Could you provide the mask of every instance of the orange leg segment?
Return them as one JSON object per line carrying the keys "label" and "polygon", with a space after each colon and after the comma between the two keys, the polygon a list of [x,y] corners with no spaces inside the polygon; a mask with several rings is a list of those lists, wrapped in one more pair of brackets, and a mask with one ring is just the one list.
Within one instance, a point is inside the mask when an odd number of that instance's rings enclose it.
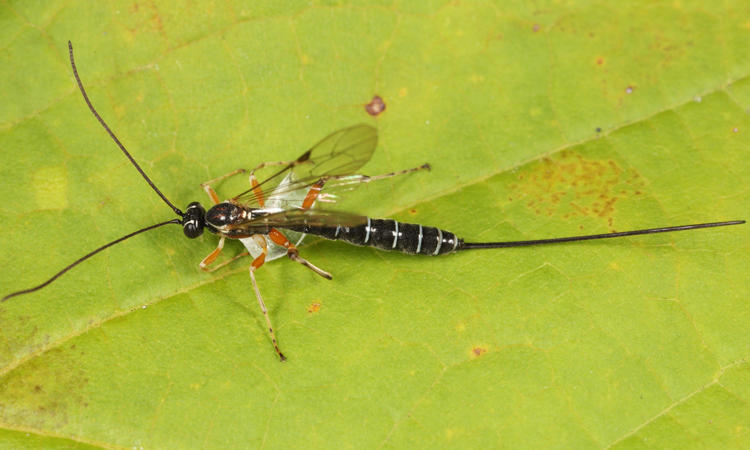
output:
{"label": "orange leg segment", "polygon": [[255,172],[263,168],[271,166],[286,165],[293,164],[289,161],[276,161],[274,162],[266,162],[262,163],[250,171],[250,174],[249,178],[254,196],[257,201],[260,207],[264,207],[265,201],[264,194],[262,189],[255,176]]}
{"label": "orange leg segment", "polygon": [[289,241],[285,235],[275,228],[272,228],[268,235],[271,240],[277,245],[282,246],[288,249],[295,248],[293,244]]}
{"label": "orange leg segment", "polygon": [[259,268],[265,263],[265,259],[266,253],[262,253],[261,255],[254,259],[252,263],[251,262],[251,266],[253,270],[257,270]]}
{"label": "orange leg segment", "polygon": [[302,204],[301,209],[306,210],[312,207],[315,201],[320,194],[322,188],[326,181],[322,179],[312,185],[305,198]]}
{"label": "orange leg segment", "polygon": [[216,259],[221,252],[224,246],[225,238],[221,237],[218,244],[216,249],[207,256],[199,263],[199,267],[206,272],[213,272],[227,265],[236,260],[245,256],[249,255],[249,252],[245,251],[215,266],[209,268],[208,266],[214,263]]}
{"label": "orange leg segment", "polygon": [[265,207],[265,201],[262,189],[261,189],[256,177],[253,173],[250,174],[250,180],[253,192],[258,203],[260,207]]}
{"label": "orange leg segment", "polygon": [[218,243],[217,248],[213,251],[200,262],[199,265],[200,268],[205,271],[212,271],[216,269],[214,268],[213,270],[206,268],[213,263],[221,252],[223,248],[225,242],[225,238],[221,237]]}

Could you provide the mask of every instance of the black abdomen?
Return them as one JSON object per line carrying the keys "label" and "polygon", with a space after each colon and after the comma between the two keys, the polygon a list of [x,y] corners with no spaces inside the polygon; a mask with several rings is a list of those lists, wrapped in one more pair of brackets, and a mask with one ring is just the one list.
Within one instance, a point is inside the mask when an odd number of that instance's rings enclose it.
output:
{"label": "black abdomen", "polygon": [[390,251],[399,251],[410,254],[439,255],[454,252],[461,244],[458,238],[452,233],[438,228],[400,222],[390,219],[368,219],[366,224],[355,226],[327,226],[323,227],[311,226],[300,227],[293,230],[315,235],[332,240],[342,240],[358,246],[368,246]]}

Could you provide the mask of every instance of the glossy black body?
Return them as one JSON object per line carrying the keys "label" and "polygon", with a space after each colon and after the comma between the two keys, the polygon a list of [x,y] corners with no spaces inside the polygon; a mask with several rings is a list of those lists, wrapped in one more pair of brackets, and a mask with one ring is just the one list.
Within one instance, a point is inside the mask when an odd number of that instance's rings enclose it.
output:
{"label": "glossy black body", "polygon": [[293,230],[319,236],[331,240],[339,240],[360,246],[367,246],[389,251],[400,251],[404,253],[436,256],[451,253],[461,248],[463,241],[450,232],[438,228],[400,222],[390,219],[368,219],[365,224],[354,226],[313,226],[305,225],[287,228]]}

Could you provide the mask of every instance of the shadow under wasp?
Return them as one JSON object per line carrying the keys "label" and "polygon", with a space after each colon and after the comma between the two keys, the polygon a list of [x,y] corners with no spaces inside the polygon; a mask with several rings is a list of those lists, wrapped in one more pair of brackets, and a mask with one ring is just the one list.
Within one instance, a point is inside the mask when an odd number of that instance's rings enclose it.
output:
{"label": "shadow under wasp", "polygon": [[[286,359],[281,351],[255,276],[255,271],[268,261],[285,256],[327,279],[332,279],[332,275],[303,258],[297,248],[307,233],[331,240],[341,240],[352,244],[413,254],[437,256],[466,250],[517,247],[609,238],[742,224],[745,220],[738,220],[536,240],[474,243],[464,241],[451,232],[434,227],[405,223],[390,219],[375,219],[360,215],[316,208],[318,201],[332,201],[331,193],[339,189],[350,189],[362,184],[431,168],[427,163],[411,169],[374,176],[369,176],[356,173],[371,157],[377,145],[377,130],[369,125],[361,124],[335,131],[317,143],[295,160],[263,163],[251,170],[239,169],[201,184],[213,205],[207,210],[198,202],[189,203],[185,212],[176,207],[155,185],[111,130],[93,106],[84,88],[75,65],[72,44],[68,42],[70,62],[77,85],[90,111],[145,180],[178,217],[140,229],[104,245],[74,261],[49,279],[37,286],[8,294],[2,300],[36,291],[43,288],[77,265],[109,247],[142,233],[169,224],[181,224],[185,236],[192,239],[201,235],[205,229],[219,236],[217,247],[199,263],[200,268],[209,272],[219,269],[239,258],[249,255],[253,258],[249,268],[249,275],[274,348],[282,362]],[[244,172],[249,175],[250,189],[222,202],[211,186],[216,183]],[[227,239],[240,240],[247,250],[212,267]],[[282,166],[279,171],[259,182],[254,172],[269,166]]]}

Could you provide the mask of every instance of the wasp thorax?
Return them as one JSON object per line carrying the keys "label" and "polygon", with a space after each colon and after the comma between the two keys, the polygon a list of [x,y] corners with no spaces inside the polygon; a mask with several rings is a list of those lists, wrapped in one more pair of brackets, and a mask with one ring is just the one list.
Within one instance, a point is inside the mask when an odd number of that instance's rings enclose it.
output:
{"label": "wasp thorax", "polygon": [[205,217],[208,224],[218,228],[235,223],[243,217],[243,208],[228,202],[222,202],[210,208]]}
{"label": "wasp thorax", "polygon": [[199,202],[192,202],[187,207],[186,211],[183,216],[182,222],[184,234],[189,238],[196,238],[202,234],[205,224],[205,209]]}

